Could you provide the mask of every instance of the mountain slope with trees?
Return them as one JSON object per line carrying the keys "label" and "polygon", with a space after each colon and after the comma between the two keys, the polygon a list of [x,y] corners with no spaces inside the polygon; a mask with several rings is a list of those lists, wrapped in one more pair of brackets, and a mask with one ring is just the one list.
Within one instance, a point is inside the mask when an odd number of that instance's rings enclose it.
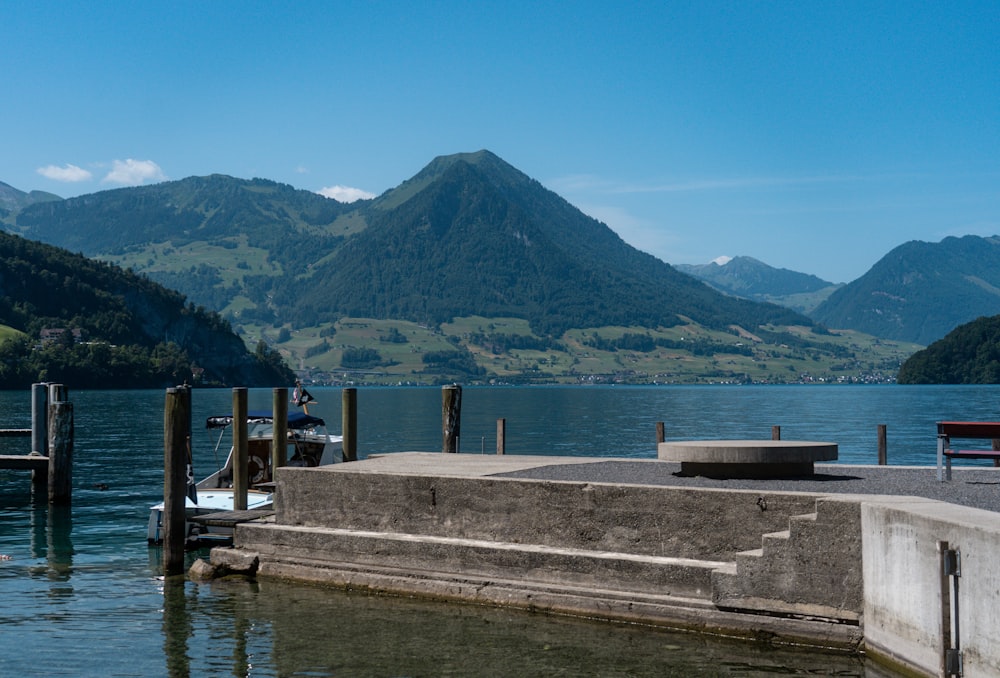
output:
{"label": "mountain slope with trees", "polygon": [[580,382],[683,383],[893,380],[901,355],[910,355],[916,347],[881,344],[855,334],[833,334],[791,309],[727,295],[622,241],[614,232],[488,151],[437,157],[418,174],[375,199],[347,204],[262,179],[245,180],[216,175],[97,193],[54,203],[30,205],[2,219],[8,230],[110,261],[178,290],[194,303],[222,312],[251,346],[263,341],[294,363],[302,375],[316,374],[325,383],[361,378],[387,384],[465,380],[511,382]]}
{"label": "mountain slope with trees", "polygon": [[943,337],[955,327],[979,317],[1000,314],[1000,237],[963,236],[946,238],[939,243],[912,241],[893,249],[864,275],[835,292],[810,315],[828,327],[848,328],[885,338],[927,345]]}
{"label": "mountain slope with trees", "polygon": [[[669,327],[687,317],[712,327],[774,323],[811,325],[811,320],[786,309],[727,297],[621,240],[615,233],[488,151],[438,157],[416,176],[376,199],[347,204],[262,179],[247,181],[217,175],[99,193],[25,208],[7,221],[11,229],[28,237],[127,265],[177,289],[196,301],[243,321],[311,326],[346,316],[401,319],[435,323],[474,313],[527,318],[540,333],[557,333],[570,327],[622,324]],[[236,309],[233,299],[245,301]]]}
{"label": "mountain slope with trees", "polygon": [[283,308],[297,306],[306,313],[298,320],[304,324],[332,321],[341,316],[404,319],[436,324],[468,314],[527,318],[536,333],[559,335],[568,328],[610,325],[673,326],[686,317],[713,328],[736,324],[754,327],[765,323],[811,325],[807,319],[781,307],[756,304],[724,296],[661,261],[626,244],[605,225],[589,217],[492,154],[485,151],[438,158],[411,180],[376,199],[365,211],[367,226],[328,258],[313,265],[309,274],[279,289],[275,299]]}
{"label": "mountain slope with trees", "polygon": [[984,317],[958,327],[939,340],[908,358],[901,367],[898,376],[899,384],[1000,384],[1000,316]]}
{"label": "mountain slope with trees", "polygon": [[244,343],[218,315],[186,303],[183,297],[139,275],[50,246],[0,232],[0,322],[19,333],[0,345],[0,388],[24,387],[35,381],[62,381],[78,388],[123,388],[168,386],[184,382],[241,385],[288,384],[293,376],[276,353],[262,345],[256,354],[249,353]]}

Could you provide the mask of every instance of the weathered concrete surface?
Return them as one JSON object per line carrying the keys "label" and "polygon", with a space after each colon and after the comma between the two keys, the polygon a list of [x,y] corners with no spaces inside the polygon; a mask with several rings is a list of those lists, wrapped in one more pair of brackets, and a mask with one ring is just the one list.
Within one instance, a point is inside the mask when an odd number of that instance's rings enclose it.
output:
{"label": "weathered concrete surface", "polygon": [[[279,524],[474,539],[591,550],[716,561],[733,561],[736,553],[760,547],[761,534],[787,529],[789,516],[814,512],[816,495],[804,493],[675,489],[651,486],[492,478],[474,473],[476,459],[484,461],[484,472],[505,467],[495,459],[511,458],[516,466],[528,463],[525,458],[456,455],[456,466],[439,454],[396,455],[397,466],[389,472],[385,458],[370,466],[366,461],[317,469],[279,468],[275,522]],[[428,465],[428,457],[436,458],[438,475]],[[534,464],[552,463],[552,458],[535,458]],[[419,472],[404,473],[411,467]]]}
{"label": "weathered concrete surface", "polygon": [[961,552],[961,575],[959,585],[960,646],[963,654],[964,676],[971,678],[1000,675],[1000,519],[996,513],[912,497],[896,498],[879,497],[862,505],[863,552],[865,591],[864,625],[866,644],[870,649],[927,675],[939,675],[944,650],[956,644],[951,632],[950,600],[953,596],[953,581],[942,576],[940,542]]}
{"label": "weathered concrete surface", "polygon": [[[554,463],[551,457],[505,457],[406,453],[318,469],[279,469],[274,523],[245,523],[236,529],[235,547],[260,559],[259,575],[324,582],[331,584],[657,624],[754,637],[855,647],[861,638],[858,625],[825,623],[795,615],[784,617],[723,610],[712,603],[712,572],[735,569],[736,554],[760,547],[762,535],[786,529],[792,516],[815,512],[817,495],[806,493],[713,490],[583,482],[498,478],[489,475]],[[556,462],[586,464],[589,460],[560,459]]]}
{"label": "weathered concrete surface", "polygon": [[859,497],[843,496],[817,499],[815,513],[791,517],[788,530],[764,535],[761,548],[737,555],[735,572],[720,570],[713,576],[713,603],[722,608],[802,615],[856,623],[860,620],[864,602],[861,556],[862,550],[861,511]]}

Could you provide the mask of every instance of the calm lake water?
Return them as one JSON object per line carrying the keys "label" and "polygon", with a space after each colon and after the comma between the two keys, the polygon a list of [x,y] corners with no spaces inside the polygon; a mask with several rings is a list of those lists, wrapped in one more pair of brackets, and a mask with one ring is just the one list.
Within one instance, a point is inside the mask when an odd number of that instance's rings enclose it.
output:
{"label": "calm lake water", "polygon": [[[443,605],[271,582],[226,581],[199,583],[161,577],[160,550],[147,548],[144,531],[149,506],[162,498],[164,391],[72,392],[75,431],[73,507],[53,510],[32,500],[28,472],[0,471],[0,553],[11,558],[0,562],[0,676],[648,676],[889,675],[852,656],[783,650],[628,625],[617,625],[470,606]],[[582,387],[464,388],[460,451],[494,453],[497,418],[507,419],[507,453],[655,458],[655,422],[664,421],[668,439],[721,438],[770,438],[772,425],[781,425],[783,438],[838,442],[842,463],[876,463],[878,426],[887,425],[890,464],[933,465],[935,456],[935,421],[942,419],[1000,419],[1000,387],[784,386],[778,387]],[[437,388],[359,388],[358,393],[359,455],[408,450],[441,450],[441,391]],[[229,389],[193,391],[196,476],[208,475],[217,465],[213,439],[199,425],[208,415],[230,411],[232,395]],[[30,427],[30,397],[26,392],[0,392],[0,428]],[[332,431],[339,431],[341,390],[316,388],[310,412],[325,417]],[[250,390],[250,409],[271,407],[271,390]],[[26,451],[27,441],[7,441],[6,449]]]}

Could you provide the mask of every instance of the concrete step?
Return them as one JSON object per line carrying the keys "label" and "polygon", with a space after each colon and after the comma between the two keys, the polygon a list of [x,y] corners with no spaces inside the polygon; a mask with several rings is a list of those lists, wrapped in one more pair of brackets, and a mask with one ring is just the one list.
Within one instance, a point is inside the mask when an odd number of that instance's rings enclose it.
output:
{"label": "concrete step", "polygon": [[238,548],[259,553],[262,565],[268,562],[333,562],[350,565],[351,569],[384,568],[416,577],[463,579],[470,577],[517,580],[520,586],[529,581],[547,587],[564,586],[623,593],[675,597],[707,601],[711,596],[712,570],[729,567],[730,563],[547,546],[485,540],[327,528],[248,523],[240,526],[235,539]]}

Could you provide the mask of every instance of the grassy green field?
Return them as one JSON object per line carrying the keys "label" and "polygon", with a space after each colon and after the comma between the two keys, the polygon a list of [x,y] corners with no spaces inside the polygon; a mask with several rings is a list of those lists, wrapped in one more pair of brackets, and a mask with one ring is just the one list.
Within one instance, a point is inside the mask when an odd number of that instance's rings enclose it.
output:
{"label": "grassy green field", "polygon": [[[611,327],[571,330],[544,349],[508,349],[499,353],[471,340],[477,335],[504,335],[533,336],[526,321],[510,318],[486,318],[473,316],[432,327],[404,321],[345,318],[332,325],[305,329],[243,326],[244,339],[251,348],[262,338],[283,355],[293,369],[318,383],[398,384],[402,383],[431,384],[458,381],[465,383],[678,383],[877,383],[893,381],[900,364],[920,346],[882,340],[850,330],[815,335],[808,327],[764,328],[783,338],[776,343],[765,343],[760,337],[737,328],[726,331],[710,330],[691,324],[651,331],[643,328]],[[442,352],[466,352],[484,372],[480,375],[433,367],[424,357]],[[659,345],[648,351],[595,349],[596,337],[610,343],[626,335],[644,335],[676,348]],[[377,352],[377,360],[361,366],[345,364],[345,356],[364,349]],[[707,354],[682,347],[699,341],[714,348]]]}

